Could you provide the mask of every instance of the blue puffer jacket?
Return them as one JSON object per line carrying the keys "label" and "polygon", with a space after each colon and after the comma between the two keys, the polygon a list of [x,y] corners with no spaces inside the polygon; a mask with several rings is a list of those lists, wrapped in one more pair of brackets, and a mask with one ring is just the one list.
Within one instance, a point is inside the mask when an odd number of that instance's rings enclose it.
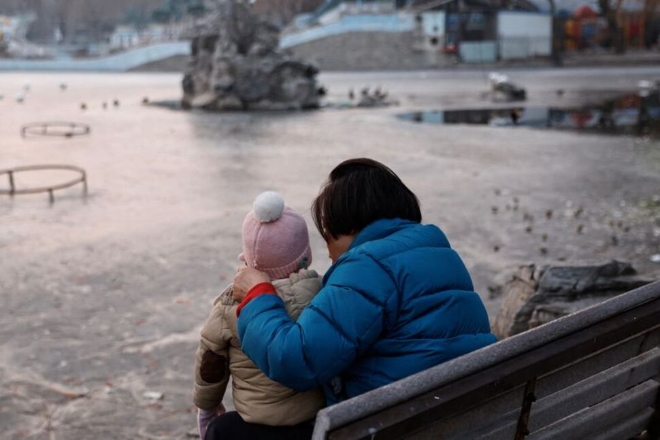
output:
{"label": "blue puffer jacket", "polygon": [[243,307],[238,323],[239,335],[243,350],[268,377],[288,387],[302,391],[322,385],[329,405],[360,394],[437,365],[495,342],[497,338],[491,333],[487,314],[481,299],[474,291],[468,271],[439,228],[398,219],[376,221],[361,231],[355,238],[349,250],[336,261],[325,275],[322,289],[294,323],[289,317],[277,295],[260,295]]}

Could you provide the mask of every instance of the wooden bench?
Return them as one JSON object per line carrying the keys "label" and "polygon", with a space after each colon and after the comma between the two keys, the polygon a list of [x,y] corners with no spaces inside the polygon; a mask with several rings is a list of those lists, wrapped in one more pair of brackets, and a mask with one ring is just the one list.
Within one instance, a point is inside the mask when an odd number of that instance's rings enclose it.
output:
{"label": "wooden bench", "polygon": [[411,438],[419,439],[506,440],[576,439],[625,440],[648,430],[647,438],[657,439],[660,378],[660,282],[656,282],[438,366],[320,411],[316,420],[313,439],[388,439]]}

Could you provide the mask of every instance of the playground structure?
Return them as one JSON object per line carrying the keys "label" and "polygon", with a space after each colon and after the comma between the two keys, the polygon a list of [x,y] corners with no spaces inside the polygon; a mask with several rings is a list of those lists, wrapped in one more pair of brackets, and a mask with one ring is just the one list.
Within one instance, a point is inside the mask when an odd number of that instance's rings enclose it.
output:
{"label": "playground structure", "polygon": [[[623,47],[634,50],[647,49],[658,46],[660,38],[660,18],[658,5],[660,4],[659,0],[646,0],[642,1],[620,1],[614,12],[615,22],[621,34]],[[567,16],[567,11],[562,11],[559,17],[562,29],[561,36],[563,49],[569,51],[596,50],[612,45],[610,31],[607,18],[595,7],[583,5]]]}
{"label": "playground structure", "polygon": [[[0,195],[8,195],[12,197],[16,195],[22,195],[42,193],[48,193],[50,204],[54,203],[54,191],[71,187],[79,183],[83,185],[83,195],[86,196],[88,191],[87,176],[85,169],[70,165],[34,165],[30,166],[17,167],[9,169],[0,170],[0,175],[8,175],[9,189],[0,189]],[[16,186],[14,177],[17,173],[43,171],[51,171],[56,170],[71,171],[77,175],[76,178],[60,183],[47,186],[19,189]]]}
{"label": "playground structure", "polygon": [[91,128],[89,125],[85,124],[70,122],[38,122],[24,125],[21,130],[21,135],[23,138],[40,136],[59,137],[71,138],[72,137],[88,135],[91,133]]}

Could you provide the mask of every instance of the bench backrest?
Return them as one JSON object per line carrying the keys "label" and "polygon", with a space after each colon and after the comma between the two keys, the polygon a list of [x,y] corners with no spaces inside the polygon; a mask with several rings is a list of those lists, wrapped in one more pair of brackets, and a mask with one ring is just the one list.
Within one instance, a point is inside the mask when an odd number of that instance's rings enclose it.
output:
{"label": "bench backrest", "polygon": [[313,439],[376,439],[399,438],[520,440],[525,439],[626,439],[647,429],[654,412],[659,395],[660,381],[660,282],[656,282],[542,326],[528,331],[394,383],[322,410],[317,416]]}

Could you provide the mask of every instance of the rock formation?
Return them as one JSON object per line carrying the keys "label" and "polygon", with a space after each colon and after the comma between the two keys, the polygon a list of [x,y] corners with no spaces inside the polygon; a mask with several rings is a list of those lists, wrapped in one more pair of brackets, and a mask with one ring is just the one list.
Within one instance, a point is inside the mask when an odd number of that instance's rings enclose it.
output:
{"label": "rock formation", "polygon": [[501,339],[514,335],[590,306],[651,282],[653,280],[638,276],[630,264],[613,261],[604,265],[575,267],[537,267],[533,264],[520,267],[508,280],[504,287],[504,297],[493,325],[493,332]]}
{"label": "rock formation", "polygon": [[192,30],[192,58],[183,80],[184,97],[182,101],[184,108],[199,107],[212,110],[257,108],[264,109],[301,109],[318,107],[321,94],[316,79],[318,70],[314,65],[297,60],[279,50],[279,29],[255,15],[249,3],[236,0],[222,0],[215,3],[213,12]]}

